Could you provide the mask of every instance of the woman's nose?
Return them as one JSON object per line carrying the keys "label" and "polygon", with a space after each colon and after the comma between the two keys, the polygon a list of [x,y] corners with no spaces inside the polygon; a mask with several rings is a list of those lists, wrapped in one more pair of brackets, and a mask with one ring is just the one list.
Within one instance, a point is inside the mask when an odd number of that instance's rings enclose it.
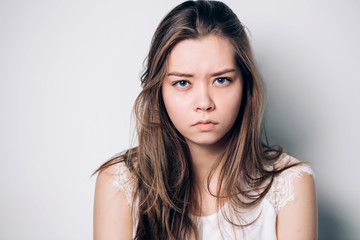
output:
{"label": "woman's nose", "polygon": [[195,93],[194,111],[211,111],[215,109],[215,105],[212,98],[208,88],[205,86],[201,86],[203,87],[199,87],[198,91],[195,92],[194,95]]}

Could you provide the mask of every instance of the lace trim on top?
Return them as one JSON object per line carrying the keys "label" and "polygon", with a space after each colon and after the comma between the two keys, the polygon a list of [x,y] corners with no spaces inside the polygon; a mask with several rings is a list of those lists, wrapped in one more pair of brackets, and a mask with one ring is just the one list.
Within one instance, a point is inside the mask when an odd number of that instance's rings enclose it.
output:
{"label": "lace trim on top", "polygon": [[[313,172],[309,166],[305,164],[302,164],[288,169],[284,171],[279,175],[275,177],[272,185],[270,189],[265,198],[272,204],[277,214],[280,210],[290,202],[295,200],[295,193],[293,187],[293,182],[295,178],[301,178],[305,173],[314,176]],[[113,180],[113,185],[125,194],[128,204],[131,205],[132,203],[133,194],[135,189],[135,182],[133,177],[131,173],[124,162],[121,162],[114,165],[115,169],[115,172]],[[285,166],[287,164],[292,164],[300,161],[284,153],[284,156],[279,160],[277,164]]]}
{"label": "lace trim on top", "polygon": [[[293,182],[295,178],[300,178],[304,176],[304,174],[308,174],[314,176],[312,169],[306,164],[302,164],[297,166],[292,167],[284,171],[279,175],[275,177],[272,185],[269,191],[266,196],[268,200],[274,207],[276,214],[285,206],[289,203],[295,200],[296,197],[293,186]],[[285,156],[280,159],[278,164],[285,166],[288,164],[291,164],[299,162],[298,160],[288,155],[284,154]]]}
{"label": "lace trim on top", "polygon": [[114,165],[115,169],[115,171],[113,181],[113,185],[125,194],[128,204],[131,205],[134,191],[135,187],[135,182],[130,171],[126,165],[125,162],[120,162]]}

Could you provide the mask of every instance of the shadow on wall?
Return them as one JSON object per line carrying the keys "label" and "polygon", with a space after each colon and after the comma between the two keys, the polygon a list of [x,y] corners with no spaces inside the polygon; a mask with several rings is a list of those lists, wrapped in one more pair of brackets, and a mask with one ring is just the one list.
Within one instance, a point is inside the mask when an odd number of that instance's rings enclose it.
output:
{"label": "shadow on wall", "polygon": [[[279,144],[284,148],[285,152],[300,160],[311,161],[317,157],[322,155],[321,153],[324,149],[318,143],[322,133],[317,130],[321,128],[324,119],[315,114],[317,111],[315,104],[299,104],[302,100],[301,96],[308,96],[306,88],[302,90],[302,94],[298,94],[294,89],[290,88],[285,91],[279,91],[282,87],[282,83],[287,81],[280,75],[277,76],[268,74],[265,84],[267,91],[267,97],[268,105],[265,110],[264,121],[264,125],[270,145]],[[342,203],[325,197],[326,193],[321,191],[321,185],[316,178],[322,175],[317,173],[314,167],[315,173],[315,180],[318,199],[319,229],[319,240],[348,240],[359,239],[359,229],[355,227],[356,223],[342,211]],[[290,72],[301,73],[296,77],[292,77],[293,81],[302,81],[301,71],[295,68]],[[317,162],[319,171],[325,168],[324,162]],[[266,63],[270,65],[266,68],[271,69],[271,63]],[[268,88],[266,82],[270,83]],[[265,135],[263,139],[265,142]]]}
{"label": "shadow on wall", "polygon": [[[357,229],[354,229],[354,223],[349,222],[341,211],[341,204],[331,204],[324,198],[319,190],[319,186],[317,185],[319,226],[319,240],[350,240],[357,239],[354,234]],[[305,126],[301,125],[301,122],[296,122],[297,119],[290,119],[289,122],[295,122],[299,126],[296,131],[286,130],[284,132],[284,127],[281,127],[281,119],[270,119],[273,121],[267,121],[266,128],[270,142],[270,145],[278,143],[284,143],[282,145],[287,153],[296,157],[300,156],[304,156],[307,151],[308,146],[304,143],[307,143],[307,136],[311,136]],[[293,115],[289,114],[288,119]],[[300,142],[304,144],[296,144]],[[315,181],[316,183],[316,176]]]}
{"label": "shadow on wall", "polygon": [[326,201],[322,201],[320,197],[318,201],[319,210],[318,208],[319,214],[319,240],[350,240],[355,238],[351,238],[351,233],[349,227],[350,227],[336,211],[337,207],[333,207],[329,205]]}

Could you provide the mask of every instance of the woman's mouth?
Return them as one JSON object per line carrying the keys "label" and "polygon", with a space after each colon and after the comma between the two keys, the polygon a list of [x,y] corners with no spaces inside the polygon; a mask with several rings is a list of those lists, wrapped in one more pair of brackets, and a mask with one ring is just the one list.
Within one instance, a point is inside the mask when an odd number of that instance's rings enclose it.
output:
{"label": "woman's mouth", "polygon": [[215,128],[215,127],[218,123],[211,121],[200,121],[196,123],[193,126],[197,129],[201,131],[210,131]]}

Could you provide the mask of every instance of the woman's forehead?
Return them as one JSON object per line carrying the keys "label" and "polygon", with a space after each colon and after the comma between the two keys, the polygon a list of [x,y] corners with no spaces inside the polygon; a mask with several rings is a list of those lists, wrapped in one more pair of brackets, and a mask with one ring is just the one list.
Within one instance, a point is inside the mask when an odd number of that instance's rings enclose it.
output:
{"label": "woman's forehead", "polygon": [[170,53],[167,60],[167,72],[177,71],[189,73],[200,71],[218,71],[225,69],[236,68],[236,63],[233,49],[230,41],[226,38],[215,35],[212,34],[202,38],[194,39],[187,39],[182,41],[175,45],[175,46]]}

